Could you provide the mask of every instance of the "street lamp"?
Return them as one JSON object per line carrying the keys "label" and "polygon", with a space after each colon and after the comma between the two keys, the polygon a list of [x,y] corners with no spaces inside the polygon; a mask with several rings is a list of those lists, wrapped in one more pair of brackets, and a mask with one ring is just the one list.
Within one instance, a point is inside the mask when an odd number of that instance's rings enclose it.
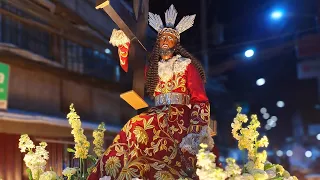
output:
{"label": "street lamp", "polygon": [[312,156],[312,152],[310,151],[306,151],[305,154],[306,157],[309,158]]}
{"label": "street lamp", "polygon": [[282,18],[283,14],[283,12],[279,10],[275,10],[277,11],[273,11],[271,14],[271,18],[277,20],[281,18]]}
{"label": "street lamp", "polygon": [[252,57],[254,54],[254,50],[250,49],[249,49],[245,51],[245,56],[248,58]]}
{"label": "street lamp", "polygon": [[286,104],[282,101],[279,101],[278,100],[277,105],[279,108],[283,108],[285,105]]}
{"label": "street lamp", "polygon": [[263,114],[267,113],[267,109],[264,107],[263,106],[260,110],[261,113]]}
{"label": "street lamp", "polygon": [[108,48],[106,48],[105,51],[106,54],[111,54],[111,50]]}
{"label": "street lamp", "polygon": [[265,79],[263,78],[261,78],[257,80],[256,83],[258,86],[261,86],[265,84]]}
{"label": "street lamp", "polygon": [[293,151],[292,150],[288,150],[286,153],[287,156],[290,157],[293,155]]}
{"label": "street lamp", "polygon": [[280,157],[283,156],[283,151],[279,150],[277,150],[276,153],[276,155]]}

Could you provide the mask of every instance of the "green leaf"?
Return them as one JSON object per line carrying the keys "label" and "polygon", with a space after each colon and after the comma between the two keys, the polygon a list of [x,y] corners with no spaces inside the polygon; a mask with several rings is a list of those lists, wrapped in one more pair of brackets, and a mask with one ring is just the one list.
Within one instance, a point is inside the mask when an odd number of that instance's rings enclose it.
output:
{"label": "green leaf", "polygon": [[271,180],[283,180],[285,178],[281,177],[275,177],[273,178],[269,179]]}
{"label": "green leaf", "polygon": [[272,168],[276,166],[276,165],[271,164],[267,164],[264,166],[264,170],[267,170]]}
{"label": "green leaf", "polygon": [[93,163],[96,163],[97,159],[92,155],[89,155],[87,156],[89,160]]}
{"label": "green leaf", "polygon": [[71,148],[67,148],[67,151],[71,153],[75,153],[75,150]]}
{"label": "green leaf", "polygon": [[33,180],[32,173],[31,169],[29,168],[27,168],[26,171],[28,175],[29,180]]}

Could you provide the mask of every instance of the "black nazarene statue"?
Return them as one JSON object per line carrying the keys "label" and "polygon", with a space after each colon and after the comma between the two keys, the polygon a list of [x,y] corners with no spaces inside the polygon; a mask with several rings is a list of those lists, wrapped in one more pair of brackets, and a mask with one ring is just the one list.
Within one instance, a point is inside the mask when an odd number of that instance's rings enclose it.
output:
{"label": "black nazarene statue", "polygon": [[199,61],[184,49],[180,44],[180,33],[181,33],[193,26],[195,15],[189,16],[185,16],[174,29],[177,12],[172,4],[165,14],[166,27],[165,28],[159,15],[149,13],[149,23],[158,33],[157,40],[150,57],[146,72],[146,86],[147,92],[155,99],[155,106],[151,108],[146,112],[138,115],[129,120],[106,151],[89,176],[89,180],[109,179],[126,180],[136,179],[157,180],[164,180],[184,178],[197,179],[196,170],[196,154],[198,151],[200,143],[205,143],[217,156],[217,151],[213,146],[213,140],[210,134],[211,129],[209,128],[210,116],[210,105],[205,91],[204,84],[206,81],[205,73]]}

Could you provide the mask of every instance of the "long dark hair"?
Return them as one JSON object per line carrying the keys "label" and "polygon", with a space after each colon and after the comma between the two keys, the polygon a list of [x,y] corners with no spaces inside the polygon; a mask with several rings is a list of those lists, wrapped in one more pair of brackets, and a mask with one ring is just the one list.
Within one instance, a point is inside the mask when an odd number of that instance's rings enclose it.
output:
{"label": "long dark hair", "polygon": [[[158,36],[152,51],[149,57],[148,62],[148,66],[146,84],[146,88],[147,92],[150,97],[153,97],[154,92],[156,87],[158,83],[158,63],[161,58],[160,53],[160,46],[159,44],[160,40],[160,36]],[[174,54],[179,54],[183,57],[191,59],[191,62],[195,67],[198,71],[204,83],[206,83],[206,77],[204,69],[200,62],[192,55],[185,49],[183,48],[179,42],[176,45]]]}

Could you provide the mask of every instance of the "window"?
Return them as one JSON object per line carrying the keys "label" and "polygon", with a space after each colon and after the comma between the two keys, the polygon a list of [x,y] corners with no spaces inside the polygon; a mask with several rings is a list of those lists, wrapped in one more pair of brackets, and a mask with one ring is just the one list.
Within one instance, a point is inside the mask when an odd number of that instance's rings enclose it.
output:
{"label": "window", "polygon": [[[50,48],[49,44],[50,40],[50,34],[46,32],[38,30],[38,29],[21,23],[9,17],[5,16],[1,16],[0,27],[0,32],[1,42],[5,43],[9,43],[21,48],[25,49],[40,55],[49,59],[51,59]],[[16,14],[20,16],[29,17],[25,13],[1,1],[0,7],[6,10]]]}
{"label": "window", "polygon": [[110,58],[107,54],[100,52],[87,48],[85,48],[83,52],[84,69],[84,73],[98,78],[101,78],[109,80],[114,80],[115,74],[115,68],[116,64],[115,61]]}
{"label": "window", "polygon": [[[116,66],[117,65],[115,61],[110,58],[112,57],[104,52],[99,52],[82,46],[58,35],[43,31],[38,28],[21,23],[7,16],[0,15],[0,42],[12,44],[22,49],[24,49],[44,57],[50,60],[59,62],[68,70],[74,72],[108,80],[113,81],[120,78],[119,71]],[[47,23],[37,18],[31,16],[31,15],[13,7],[3,1],[0,0],[0,8],[4,9],[20,16],[45,24]]]}

